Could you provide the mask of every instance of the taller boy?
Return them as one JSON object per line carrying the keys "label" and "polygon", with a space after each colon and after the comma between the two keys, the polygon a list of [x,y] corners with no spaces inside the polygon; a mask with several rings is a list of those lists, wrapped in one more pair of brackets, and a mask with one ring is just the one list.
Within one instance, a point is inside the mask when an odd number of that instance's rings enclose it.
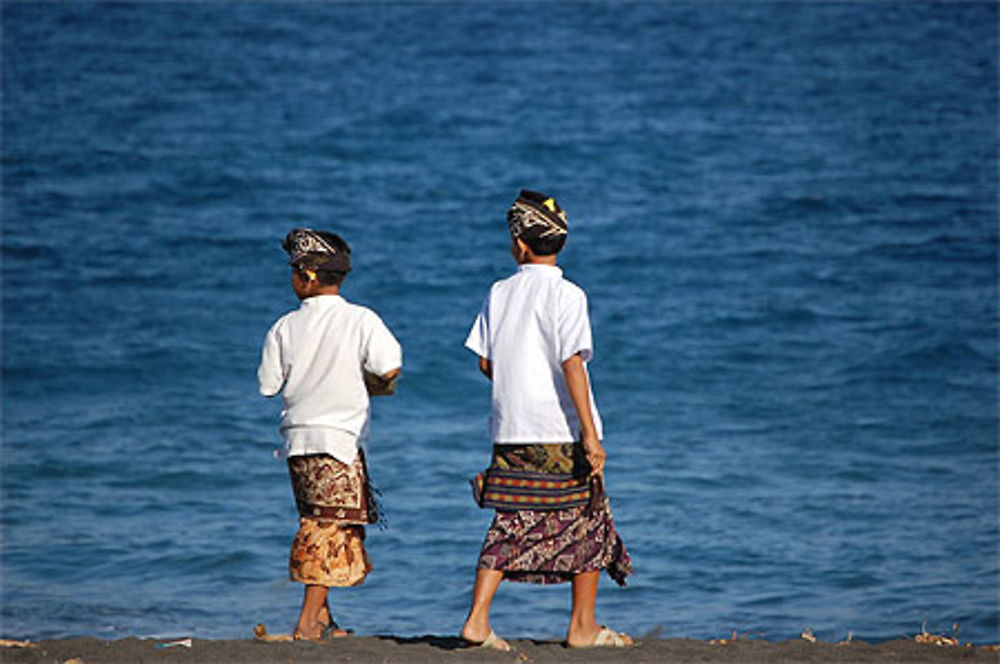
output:
{"label": "taller boy", "polygon": [[519,266],[516,274],[494,283],[464,345],[479,355],[479,369],[493,382],[490,430],[493,443],[492,461],[481,488],[481,505],[497,509],[480,554],[471,607],[461,635],[470,642],[505,650],[510,646],[496,635],[489,623],[490,604],[502,580],[544,583],[572,582],[572,609],[566,642],[572,647],[632,645],[630,637],[597,624],[594,613],[600,570],[605,569],[620,586],[631,571],[631,561],[615,528],[601,479],[605,461],[601,422],[591,390],[586,364],[594,354],[585,291],[564,278],[555,258],[566,242],[568,231],[567,216],[552,197],[524,189],[507,213],[512,255]]}

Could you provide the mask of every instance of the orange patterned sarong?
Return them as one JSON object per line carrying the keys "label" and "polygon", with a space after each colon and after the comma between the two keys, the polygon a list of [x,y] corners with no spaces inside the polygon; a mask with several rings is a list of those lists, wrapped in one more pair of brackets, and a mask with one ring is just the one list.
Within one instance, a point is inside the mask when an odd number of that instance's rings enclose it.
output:
{"label": "orange patterned sarong", "polygon": [[300,516],[300,526],[292,543],[289,561],[289,573],[292,580],[308,585],[335,586],[354,586],[362,583],[372,567],[364,546],[366,524],[377,520],[377,509],[372,499],[363,453],[359,454],[351,465],[345,464],[328,455],[290,456],[288,463],[292,486]]}

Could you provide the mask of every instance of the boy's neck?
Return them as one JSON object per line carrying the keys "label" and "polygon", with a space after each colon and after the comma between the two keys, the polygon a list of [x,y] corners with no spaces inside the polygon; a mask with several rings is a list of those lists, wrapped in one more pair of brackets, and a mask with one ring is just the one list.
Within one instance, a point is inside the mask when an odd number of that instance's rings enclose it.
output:
{"label": "boy's neck", "polygon": [[300,294],[300,300],[306,300],[315,297],[325,295],[339,295],[339,286],[323,286],[310,289],[307,292]]}
{"label": "boy's neck", "polygon": [[538,265],[557,266],[557,256],[553,254],[551,255],[545,255],[541,256],[531,255],[526,256],[524,261],[521,263],[524,265]]}

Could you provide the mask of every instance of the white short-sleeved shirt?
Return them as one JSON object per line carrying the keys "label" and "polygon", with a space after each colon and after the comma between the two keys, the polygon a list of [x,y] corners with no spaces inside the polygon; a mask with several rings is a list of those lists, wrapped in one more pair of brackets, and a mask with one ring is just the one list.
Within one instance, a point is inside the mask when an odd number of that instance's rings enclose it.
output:
{"label": "white short-sleeved shirt", "polygon": [[367,434],[370,408],[369,397],[363,379],[363,370],[380,376],[402,366],[402,351],[398,342],[377,314],[365,307],[350,303],[338,295],[320,295],[303,300],[299,308],[283,316],[271,327],[264,342],[258,376],[260,392],[269,397],[281,393],[285,402],[280,427],[289,456],[322,453],[330,454],[344,463],[352,462]]}
{"label": "white short-sleeved shirt", "polygon": [[[576,441],[580,436],[580,423],[566,383],[562,363],[577,353],[581,354],[585,369],[594,352],[585,292],[578,286],[563,278],[561,269],[554,266],[525,264],[514,275],[494,283],[466,340],[466,347],[492,362],[493,377],[490,434],[494,443],[560,443]],[[599,438],[603,438],[602,424],[591,390],[590,399],[592,414]]]}

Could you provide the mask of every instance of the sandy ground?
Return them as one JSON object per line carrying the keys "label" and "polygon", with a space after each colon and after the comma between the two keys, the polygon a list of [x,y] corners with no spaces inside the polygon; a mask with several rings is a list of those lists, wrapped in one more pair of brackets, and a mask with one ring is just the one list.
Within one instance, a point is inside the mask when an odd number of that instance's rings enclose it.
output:
{"label": "sandy ground", "polygon": [[408,638],[386,636],[343,637],[319,643],[299,642],[270,643],[254,640],[192,640],[189,646],[161,647],[164,641],[132,638],[110,641],[88,638],[42,641],[27,647],[0,647],[0,662],[60,664],[231,663],[260,664],[300,664],[330,662],[368,664],[386,664],[461,663],[472,662],[518,664],[627,662],[632,663],[731,662],[798,663],[852,662],[862,663],[927,662],[938,663],[964,661],[1000,664],[1000,653],[995,647],[965,645],[945,646],[902,640],[873,644],[855,641],[842,645],[801,640],[774,642],[746,639],[720,643],[682,639],[642,638],[634,648],[568,649],[558,642],[512,640],[513,651],[501,652],[466,647],[458,638],[431,636]]}

